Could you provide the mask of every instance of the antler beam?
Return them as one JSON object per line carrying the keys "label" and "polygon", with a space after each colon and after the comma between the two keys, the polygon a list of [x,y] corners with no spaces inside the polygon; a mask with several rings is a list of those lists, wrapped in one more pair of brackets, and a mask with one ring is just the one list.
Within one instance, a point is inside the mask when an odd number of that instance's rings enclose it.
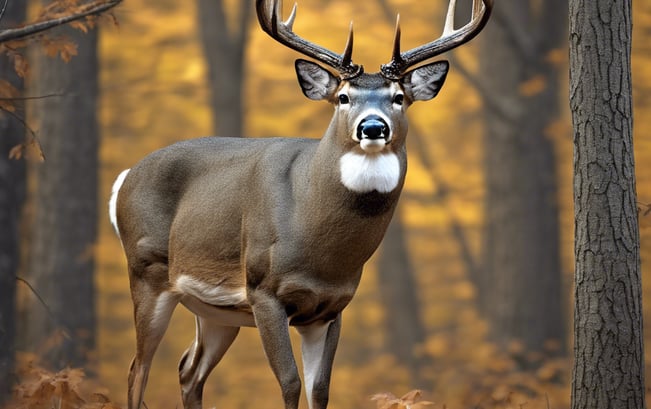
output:
{"label": "antler beam", "polygon": [[395,80],[400,79],[409,68],[421,62],[434,57],[459,46],[469,41],[473,38],[483,29],[489,18],[493,5],[494,0],[473,0],[473,4],[471,21],[460,29],[454,30],[454,17],[456,5],[456,0],[450,0],[443,32],[441,37],[431,42],[405,52],[400,52],[400,40],[401,34],[399,20],[397,20],[392,59],[390,62],[381,66],[381,72],[387,78]]}
{"label": "antler beam", "polygon": [[289,17],[286,21],[282,21],[282,0],[256,0],[256,9],[259,22],[264,31],[277,41],[282,44],[309,57],[321,62],[334,69],[338,72],[343,79],[349,79],[360,75],[363,71],[363,67],[352,63],[353,34],[352,23],[351,24],[347,43],[344,52],[340,55],[325,48],[304,39],[296,35],[293,31],[293,24],[296,18],[297,4],[295,4]]}

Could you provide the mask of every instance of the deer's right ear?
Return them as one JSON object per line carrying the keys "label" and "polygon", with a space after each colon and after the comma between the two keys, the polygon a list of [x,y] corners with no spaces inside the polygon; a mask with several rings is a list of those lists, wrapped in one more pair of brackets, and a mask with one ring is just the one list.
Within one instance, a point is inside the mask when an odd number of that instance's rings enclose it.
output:
{"label": "deer's right ear", "polygon": [[299,83],[304,94],[309,98],[313,100],[318,100],[331,99],[336,91],[339,84],[339,80],[327,70],[315,63],[301,59],[295,61],[295,67]]}

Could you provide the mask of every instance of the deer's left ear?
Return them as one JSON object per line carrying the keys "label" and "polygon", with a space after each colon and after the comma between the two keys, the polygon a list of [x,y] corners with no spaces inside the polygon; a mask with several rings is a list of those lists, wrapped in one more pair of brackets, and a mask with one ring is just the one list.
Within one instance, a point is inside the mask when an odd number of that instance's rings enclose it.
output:
{"label": "deer's left ear", "polygon": [[336,91],[339,84],[339,80],[327,70],[315,63],[305,60],[297,59],[295,65],[298,80],[304,94],[309,98],[313,100],[319,100],[330,99]]}
{"label": "deer's left ear", "polygon": [[419,67],[413,70],[408,72],[402,77],[401,82],[408,97],[413,101],[425,101],[434,98],[442,87],[449,69],[449,63],[446,61],[439,61]]}

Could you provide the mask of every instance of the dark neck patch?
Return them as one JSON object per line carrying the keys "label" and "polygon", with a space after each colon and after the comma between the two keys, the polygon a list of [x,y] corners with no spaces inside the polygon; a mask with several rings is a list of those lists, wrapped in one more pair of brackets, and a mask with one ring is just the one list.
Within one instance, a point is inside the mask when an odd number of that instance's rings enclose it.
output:
{"label": "dark neck patch", "polygon": [[349,201],[351,210],[358,215],[365,218],[377,217],[385,213],[390,210],[395,201],[395,199],[391,193],[381,193],[375,190],[364,193],[351,193],[350,201]]}

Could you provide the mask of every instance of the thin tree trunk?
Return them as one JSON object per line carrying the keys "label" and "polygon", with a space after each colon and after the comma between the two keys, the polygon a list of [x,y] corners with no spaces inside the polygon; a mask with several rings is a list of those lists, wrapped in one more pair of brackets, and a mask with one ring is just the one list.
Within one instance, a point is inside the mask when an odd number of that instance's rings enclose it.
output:
{"label": "thin tree trunk", "polygon": [[[19,234],[20,215],[24,203],[26,182],[25,161],[9,159],[9,150],[24,141],[25,129],[19,120],[4,111],[0,115],[0,225],[2,229],[0,236],[0,406],[9,395],[14,378],[16,322],[16,279],[20,258],[19,245],[20,241]],[[16,73],[12,62],[4,53],[0,58],[0,78],[8,82],[20,92],[23,88],[23,81]],[[26,16],[26,5],[22,2],[9,2],[2,21],[4,26],[15,26],[23,22]],[[15,115],[24,115],[20,101],[14,101],[18,108]]]}
{"label": "thin tree trunk", "polygon": [[35,200],[35,217],[28,269],[29,279],[51,311],[51,317],[37,301],[28,305],[24,331],[27,349],[43,352],[43,363],[56,369],[66,365],[80,366],[86,364],[95,345],[94,266],[94,248],[97,233],[98,127],[96,118],[98,89],[97,29],[85,33],[65,27],[59,30],[78,44],[78,54],[69,63],[43,57],[37,62],[33,95],[55,94],[64,96],[40,99],[34,105],[33,115],[36,119],[46,161],[36,166],[37,190]]}
{"label": "thin tree trunk", "polygon": [[417,290],[405,235],[405,229],[399,209],[395,214],[388,228],[379,251],[378,268],[379,289],[382,302],[385,307],[385,323],[386,345],[389,353],[393,354],[401,364],[406,365],[412,376],[412,382],[419,383],[419,374],[424,362],[423,358],[418,356],[417,349],[425,342],[425,330],[423,326]]}
{"label": "thin tree trunk", "polygon": [[644,358],[638,216],[637,210],[633,145],[631,71],[631,39],[632,21],[630,0],[570,0],[570,102],[574,131],[575,274],[575,324],[574,368],[572,387],[572,408],[645,408]]}
{"label": "thin tree trunk", "polygon": [[[543,351],[552,340],[563,345],[565,330],[563,319],[557,196],[556,163],[552,142],[545,133],[547,128],[559,115],[558,70],[548,60],[548,53],[562,44],[564,20],[559,13],[539,16],[529,1],[506,0],[496,3],[493,20],[481,35],[484,45],[480,52],[481,75],[488,107],[502,106],[503,111],[498,112],[488,109],[486,113],[486,132],[484,141],[486,190],[482,275],[479,283],[480,307],[490,326],[492,338],[506,349],[512,342],[519,342],[528,350]],[[558,10],[552,3],[544,7]]]}
{"label": "thin tree trunk", "polygon": [[[379,290],[385,310],[385,323],[386,345],[388,352],[395,356],[399,362],[407,366],[410,372],[414,386],[419,387],[421,370],[427,363],[424,357],[418,355],[418,348],[425,342],[426,332],[422,319],[419,298],[412,265],[406,240],[406,233],[399,207],[388,228],[379,250],[378,271]],[[396,16],[386,0],[378,0],[378,6],[382,9],[385,19],[392,24]],[[413,129],[409,132],[412,138],[421,138],[417,131]]]}
{"label": "thin tree trunk", "polygon": [[198,0],[198,15],[200,35],[208,70],[211,93],[211,102],[213,109],[213,125],[216,135],[225,136],[242,136],[243,120],[244,116],[243,89],[245,75],[244,58],[248,36],[250,16],[253,2],[239,2],[239,22],[230,31],[224,2],[220,0]]}

